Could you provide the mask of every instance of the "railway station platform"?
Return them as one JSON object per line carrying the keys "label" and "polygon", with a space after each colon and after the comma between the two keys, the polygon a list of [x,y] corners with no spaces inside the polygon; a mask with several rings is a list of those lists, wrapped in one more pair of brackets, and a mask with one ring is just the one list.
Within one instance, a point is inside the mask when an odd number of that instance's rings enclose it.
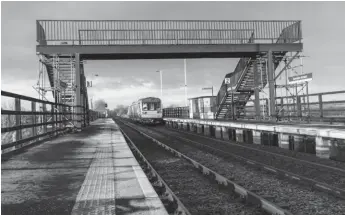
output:
{"label": "railway station platform", "polygon": [[201,119],[171,118],[163,118],[167,126],[177,128],[226,140],[232,140],[241,143],[248,143],[252,144],[277,146],[281,148],[286,149],[314,154],[318,157],[345,162],[345,126],[341,125],[332,125],[292,123],[288,124],[273,122],[238,121],[225,121]]}
{"label": "railway station platform", "polygon": [[152,214],[163,215],[167,213],[161,201],[143,171],[134,157],[116,123],[111,119],[103,118],[95,121],[80,133],[68,134],[31,148],[25,152],[14,156],[7,161],[2,163],[2,179],[1,212],[8,215],[13,214],[57,214],[61,215],[66,214],[78,215],[83,214]]}

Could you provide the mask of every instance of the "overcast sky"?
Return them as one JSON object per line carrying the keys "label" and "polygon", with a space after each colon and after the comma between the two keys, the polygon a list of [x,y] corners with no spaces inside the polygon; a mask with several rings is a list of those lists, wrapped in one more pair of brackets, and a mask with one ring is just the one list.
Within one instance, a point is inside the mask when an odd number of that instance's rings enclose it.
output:
{"label": "overcast sky", "polygon": [[[96,2],[1,2],[1,89],[25,95],[37,97],[37,94],[32,87],[38,79],[38,64],[35,50],[36,42],[36,32],[35,19],[65,19],[142,20],[165,20],[169,19],[180,20],[197,19],[206,20],[302,20],[304,54],[309,57],[304,60],[304,73],[313,73],[314,78],[310,86],[310,92],[344,90],[345,70],[345,46],[344,39],[345,31],[344,16],[345,2]],[[94,74],[100,75],[93,79],[94,87],[89,89],[89,96],[107,101],[111,109],[118,104],[128,104],[141,97],[152,96],[160,97],[160,81],[159,74],[154,71],[163,69],[163,94],[167,105],[171,104],[184,105],[184,83],[183,60],[122,60],[120,61],[88,61],[84,68],[88,79]],[[210,92],[202,91],[202,87],[214,86],[217,93],[225,74],[233,71],[238,59],[187,59],[188,97],[210,95]]]}

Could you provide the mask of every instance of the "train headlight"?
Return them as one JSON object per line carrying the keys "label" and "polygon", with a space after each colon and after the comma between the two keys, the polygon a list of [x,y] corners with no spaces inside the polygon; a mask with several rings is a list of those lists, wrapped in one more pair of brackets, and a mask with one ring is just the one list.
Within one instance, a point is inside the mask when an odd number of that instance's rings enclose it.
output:
{"label": "train headlight", "polygon": [[147,114],[147,112],[143,112],[143,114]]}

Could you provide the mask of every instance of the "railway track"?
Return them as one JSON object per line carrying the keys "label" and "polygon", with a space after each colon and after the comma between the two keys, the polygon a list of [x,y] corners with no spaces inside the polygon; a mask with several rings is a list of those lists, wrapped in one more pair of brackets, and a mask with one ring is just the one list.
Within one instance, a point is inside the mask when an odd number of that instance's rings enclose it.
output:
{"label": "railway track", "polygon": [[[122,121],[116,120],[121,129],[128,135],[146,158],[150,161],[152,165],[176,194],[192,214],[273,214],[291,214],[290,212],[242,187],[201,164],[187,156],[160,142],[146,133],[139,130],[134,126]],[[203,174],[197,173],[195,169],[199,170]],[[229,195],[229,193],[234,194],[238,195]]]}
{"label": "railway track", "polygon": [[[174,135],[178,134],[178,137],[190,142],[196,142],[214,151],[221,151],[228,156],[231,156],[252,165],[266,170],[276,174],[299,182],[308,184],[318,190],[329,193],[338,197],[345,199],[345,169],[329,166],[322,164],[314,163],[296,158],[265,151],[234,143],[200,135],[189,132],[181,131],[182,130],[168,129],[175,132]],[[158,131],[168,130],[161,127]],[[242,156],[239,155],[246,155]]]}
{"label": "railway track", "polygon": [[145,157],[135,145],[133,142],[124,131],[120,128],[120,129],[128,143],[129,143],[129,147],[132,151],[138,162],[147,176],[152,185],[156,192],[158,194],[169,214],[190,215],[191,215],[189,211],[188,210],[179,199],[165,182],[156,171]]}
{"label": "railway track", "polygon": [[294,214],[342,214],[345,209],[345,200],[337,199],[319,192],[314,192],[304,186],[299,186],[295,184],[291,184],[289,181],[283,180],[261,171],[258,171],[243,164],[243,162],[238,160],[223,156],[226,159],[222,159],[214,155],[214,151],[208,151],[212,153],[205,153],[205,148],[200,149],[190,146],[190,142],[182,139],[180,133],[174,132],[169,134],[167,131],[155,131],[154,127],[146,128],[139,126],[138,128],[143,132],[148,133],[159,141],[164,142],[171,147],[184,153],[188,156],[223,175],[241,185],[247,189],[265,197],[280,206],[288,209]]}

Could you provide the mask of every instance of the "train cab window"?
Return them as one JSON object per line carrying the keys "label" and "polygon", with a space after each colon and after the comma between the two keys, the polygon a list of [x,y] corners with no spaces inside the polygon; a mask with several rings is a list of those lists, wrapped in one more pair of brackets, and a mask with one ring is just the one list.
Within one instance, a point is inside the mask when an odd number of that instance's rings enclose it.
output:
{"label": "train cab window", "polygon": [[160,103],[152,102],[148,102],[150,103],[143,103],[142,108],[143,110],[148,111],[146,110],[152,111],[160,109],[161,107]]}
{"label": "train cab window", "polygon": [[148,103],[149,109],[149,110],[153,111],[151,110],[155,110],[155,108],[154,103]]}
{"label": "train cab window", "polygon": [[142,106],[143,111],[144,110],[148,110],[148,106],[147,108],[148,104],[147,103],[143,103]]}

